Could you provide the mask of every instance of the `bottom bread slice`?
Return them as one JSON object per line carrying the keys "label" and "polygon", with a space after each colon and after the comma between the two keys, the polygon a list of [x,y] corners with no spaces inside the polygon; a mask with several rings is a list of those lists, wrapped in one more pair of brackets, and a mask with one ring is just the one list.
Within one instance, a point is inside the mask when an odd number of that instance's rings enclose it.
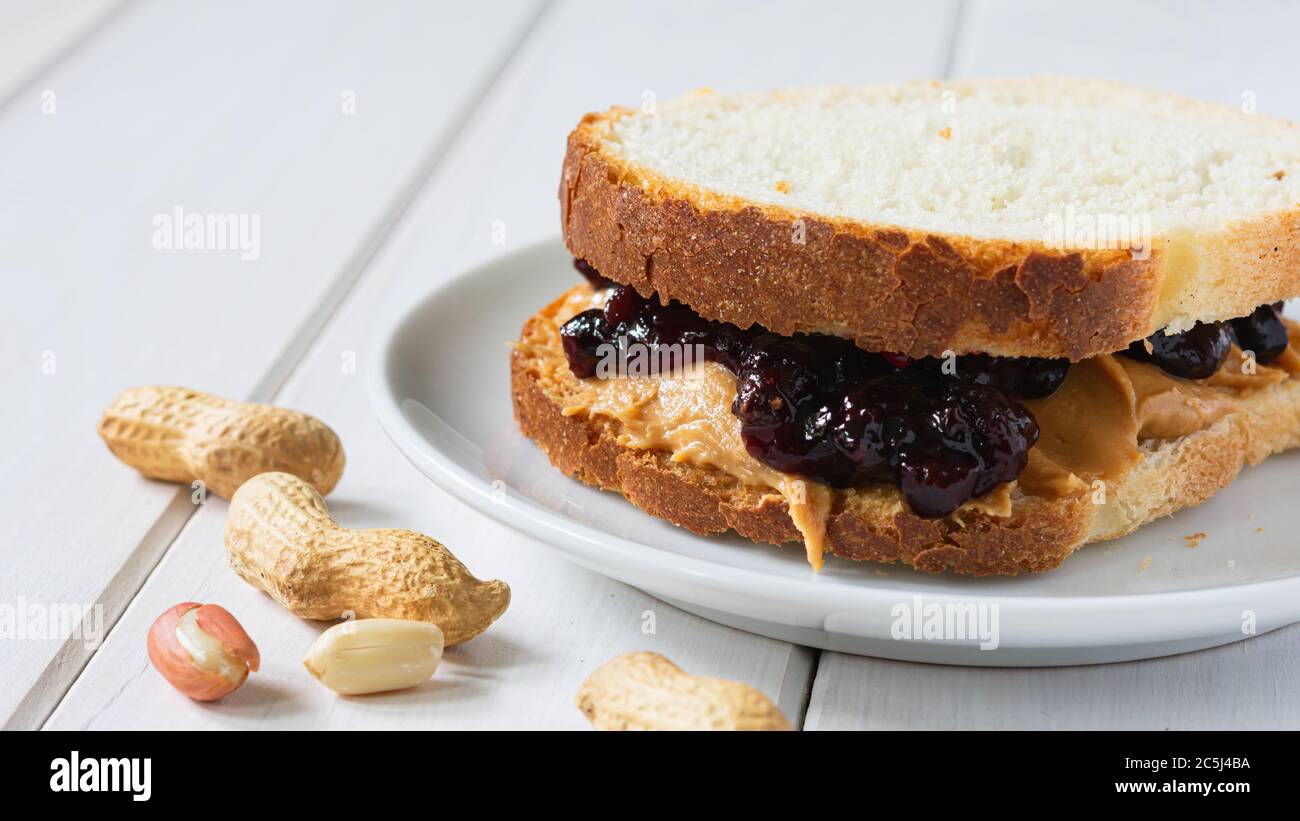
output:
{"label": "bottom bread slice", "polygon": [[[1152,520],[1205,501],[1231,482],[1244,466],[1300,444],[1300,380],[1294,378],[1239,398],[1243,411],[1226,416],[1205,429],[1173,441],[1141,443],[1142,460],[1121,479],[1101,489],[1084,488],[1048,499],[1013,490],[1009,517],[971,511],[941,519],[925,519],[874,494],[836,490],[827,523],[826,552],[845,559],[900,563],[934,574],[946,570],[975,575],[1007,575],[1051,569],[1084,544],[1123,536]],[[515,349],[510,360],[514,414],[523,433],[534,441],[559,470],[588,484],[619,492],[640,509],[701,535],[732,530],[756,542],[780,544],[802,540],[785,502],[765,488],[744,484],[723,471],[671,460],[669,452],[629,448],[619,444],[620,423],[604,416],[565,413],[566,396],[533,367],[523,351]]]}

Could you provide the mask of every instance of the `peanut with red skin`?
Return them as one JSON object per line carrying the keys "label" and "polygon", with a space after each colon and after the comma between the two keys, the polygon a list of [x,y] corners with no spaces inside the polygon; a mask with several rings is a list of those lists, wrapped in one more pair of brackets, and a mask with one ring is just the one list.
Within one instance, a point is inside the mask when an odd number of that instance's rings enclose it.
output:
{"label": "peanut with red skin", "polygon": [[209,701],[219,699],[242,685],[251,671],[258,671],[260,664],[260,655],[256,646],[233,615],[219,605],[185,602],[168,609],[152,625],[147,637],[148,655],[153,666],[174,687],[189,698],[200,701]]}

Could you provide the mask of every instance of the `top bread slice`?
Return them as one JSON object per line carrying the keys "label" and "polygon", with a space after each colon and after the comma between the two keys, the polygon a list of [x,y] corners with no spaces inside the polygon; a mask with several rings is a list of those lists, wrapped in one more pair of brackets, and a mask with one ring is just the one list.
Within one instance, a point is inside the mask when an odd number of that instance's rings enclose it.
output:
{"label": "top bread slice", "polygon": [[1112,83],[1060,77],[722,95],[702,91],[670,103],[586,115],[569,137],[560,192],[565,244],[612,280],[683,302],[709,318],[781,332],[824,332],[853,338],[862,348],[925,356],[972,352],[1079,359],[1115,351],[1159,329],[1184,330],[1196,322],[1241,317],[1260,305],[1300,294],[1300,127],[1283,120]]}

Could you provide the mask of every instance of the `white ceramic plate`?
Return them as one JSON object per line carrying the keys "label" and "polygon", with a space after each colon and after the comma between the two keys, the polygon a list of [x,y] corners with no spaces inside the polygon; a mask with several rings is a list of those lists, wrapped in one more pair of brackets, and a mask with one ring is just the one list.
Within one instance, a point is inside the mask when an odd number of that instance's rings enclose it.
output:
{"label": "white ceramic plate", "polygon": [[[734,536],[701,538],[639,511],[617,494],[600,492],[565,477],[517,429],[512,418],[506,348],[528,316],[579,280],[561,243],[552,240],[461,274],[416,303],[401,305],[376,317],[367,381],[373,406],[390,438],[424,474],[460,500],[556,549],[567,558],[710,619],[761,634],[822,648],[898,659],[973,665],[1047,665],[1093,663],[1164,655],[1223,644],[1300,620],[1300,503],[1295,494],[1300,454],[1284,454],[1246,472],[1211,502],[1146,527],[1126,539],[1084,548],[1056,570],[1032,576],[977,579],[922,574],[894,566],[831,560],[820,575],[809,570],[799,546],[762,546]],[[975,608],[990,636],[996,612],[998,648],[979,649],[980,640],[949,631],[937,639],[894,638],[907,626],[941,624],[932,605]],[[1204,533],[1195,548],[1184,537]]]}

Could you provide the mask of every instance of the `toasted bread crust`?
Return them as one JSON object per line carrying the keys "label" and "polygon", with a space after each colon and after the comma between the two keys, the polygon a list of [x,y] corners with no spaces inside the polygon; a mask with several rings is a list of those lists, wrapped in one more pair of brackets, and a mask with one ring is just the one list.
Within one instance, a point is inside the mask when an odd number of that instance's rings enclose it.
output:
{"label": "toasted bread crust", "polygon": [[[1011,516],[999,517],[976,511],[963,512],[960,519],[923,519],[904,509],[886,515],[878,506],[863,503],[854,490],[836,492],[827,532],[827,552],[845,559],[899,563],[932,573],[948,570],[971,575],[1007,575],[1052,569],[1083,544],[1119,537],[1156,518],[1205,501],[1232,481],[1244,465],[1260,461],[1270,453],[1300,445],[1300,379],[1292,379],[1245,401],[1246,412],[1231,415],[1195,435],[1149,448],[1138,467],[1098,498],[1091,489],[1052,499],[1014,492]],[[514,414],[523,433],[535,441],[559,470],[588,484],[620,493],[642,510],[702,535],[732,530],[754,541],[775,544],[801,541],[785,502],[764,489],[745,485],[717,470],[671,461],[666,452],[631,449],[617,444],[618,423],[595,415],[563,415],[564,397],[549,391],[519,349],[510,355]]]}
{"label": "toasted bread crust", "polygon": [[1055,252],[1044,244],[945,235],[804,214],[773,205],[751,203],[664,178],[605,149],[605,135],[623,110],[588,115],[569,137],[560,188],[564,240],[570,251],[615,281],[686,304],[704,316],[747,327],[756,323],[780,334],[823,332],[849,337],[865,349],[928,356],[981,351],[1006,356],[1066,357],[1074,361],[1121,349],[1176,319],[1168,295],[1186,290],[1181,279],[1188,266],[1212,265],[1233,270],[1234,292],[1221,295],[1200,319],[1224,319],[1248,313],[1258,305],[1300,293],[1300,208],[1240,227],[1222,238],[1199,239],[1191,246],[1158,237],[1144,260],[1125,250]]}

